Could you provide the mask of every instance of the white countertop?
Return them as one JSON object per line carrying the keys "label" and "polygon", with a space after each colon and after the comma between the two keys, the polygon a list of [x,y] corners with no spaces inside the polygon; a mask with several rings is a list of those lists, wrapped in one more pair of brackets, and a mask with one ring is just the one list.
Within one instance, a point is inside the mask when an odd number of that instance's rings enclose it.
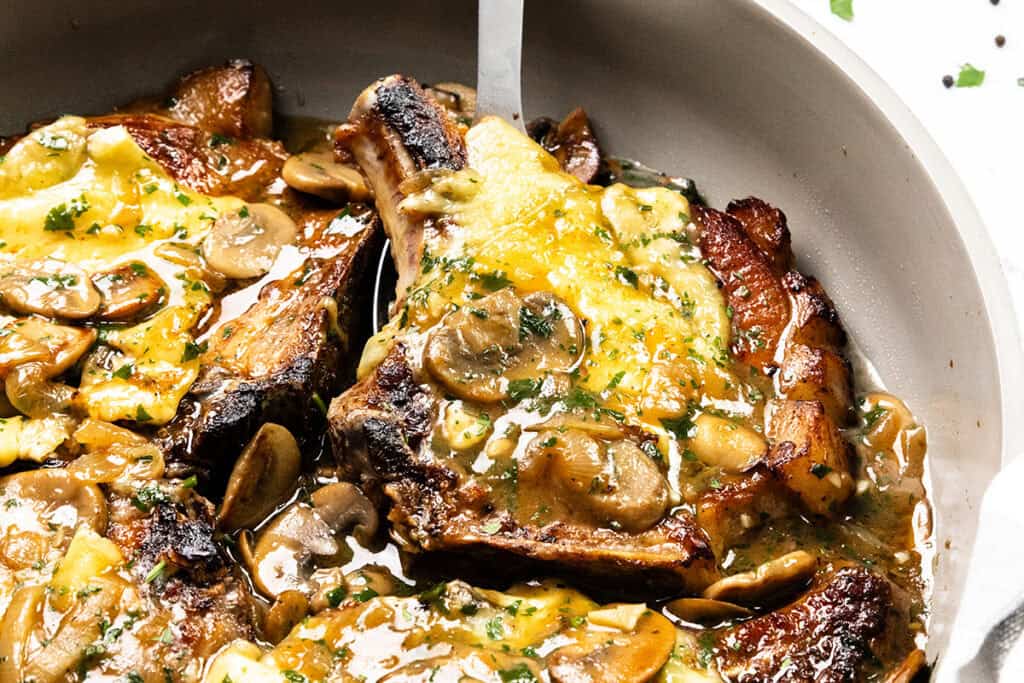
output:
{"label": "white countertop", "polygon": [[[848,23],[831,13],[829,0],[790,0],[844,42],[890,84],[923,123],[959,173],[978,208],[1000,256],[1018,314],[1018,326],[1024,337],[1024,88],[1017,83],[1024,76],[1024,1],[1002,0],[995,7],[990,0],[853,0],[854,19]],[[966,62],[986,72],[984,84],[975,88],[944,88],[942,78],[946,73],[955,77]],[[994,38],[1001,33],[1006,39],[1005,47],[997,48]]]}

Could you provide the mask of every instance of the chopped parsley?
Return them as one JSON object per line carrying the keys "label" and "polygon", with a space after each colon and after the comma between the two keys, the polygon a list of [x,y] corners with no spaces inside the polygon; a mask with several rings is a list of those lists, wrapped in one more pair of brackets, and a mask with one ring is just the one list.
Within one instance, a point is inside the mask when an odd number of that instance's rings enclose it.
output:
{"label": "chopped parsley", "polygon": [[484,273],[474,273],[471,277],[471,279],[479,282],[481,286],[490,291],[496,291],[510,286],[512,282],[504,271],[500,270]]}
{"label": "chopped parsley", "polygon": [[495,616],[486,623],[485,630],[488,637],[492,640],[499,640],[503,638],[505,634],[504,630],[503,621],[501,616]]}
{"label": "chopped parsley", "polygon": [[151,583],[161,577],[162,577],[166,568],[166,560],[159,560],[147,574],[144,580],[145,583]]}
{"label": "chopped parsley", "polygon": [[500,678],[503,683],[532,683],[538,680],[526,663],[520,663],[514,667],[509,669],[500,669],[498,672]]}
{"label": "chopped parsley", "polygon": [[531,309],[525,306],[520,309],[519,337],[521,341],[531,335],[533,335],[544,338],[549,338],[553,332],[553,326],[550,320],[543,316],[536,313]]}
{"label": "chopped parsley", "polygon": [[347,595],[347,590],[345,586],[338,586],[326,592],[326,597],[328,604],[332,607],[338,607]]}
{"label": "chopped parsley", "polygon": [[616,278],[621,282],[634,288],[638,288],[639,279],[636,272],[629,268],[621,266],[617,266],[615,269]]}
{"label": "chopped parsley", "polygon": [[853,0],[830,0],[830,7],[833,14],[846,21],[852,21],[854,17],[853,6]]}
{"label": "chopped parsley", "polygon": [[367,587],[353,595],[353,598],[360,603],[365,602],[379,595],[379,593],[371,588]]}
{"label": "chopped parsley", "polygon": [[214,148],[224,145],[230,145],[234,142],[232,138],[217,133],[213,133],[210,138],[208,145],[209,147]]}
{"label": "chopped parsley", "polygon": [[185,344],[183,354],[182,352],[181,362],[188,362],[197,358],[207,351],[208,343],[204,341],[203,343],[197,344],[194,342],[190,341]]}
{"label": "chopped parsley", "polygon": [[149,512],[155,505],[168,500],[167,495],[155,485],[149,485],[138,490],[131,500],[133,506],[144,512]]}
{"label": "chopped parsley", "polygon": [[674,418],[662,418],[660,421],[663,427],[677,438],[682,440],[691,438],[695,424],[692,420],[692,412],[685,415]]}
{"label": "chopped parsley", "polygon": [[135,419],[138,422],[146,422],[152,420],[152,417],[140,403],[136,408],[136,412]]}
{"label": "chopped parsley", "polygon": [[120,367],[112,373],[112,377],[122,379],[127,379],[131,377],[134,371],[134,365],[131,363],[126,363]]}
{"label": "chopped parsley", "polygon": [[609,382],[606,388],[608,390],[614,390],[621,382],[625,375],[625,370],[620,370],[615,374]]}
{"label": "chopped parsley", "polygon": [[810,467],[810,471],[812,475],[819,479],[823,479],[826,475],[832,471],[832,468],[828,466],[821,463],[815,463]]}
{"label": "chopped parsley", "polygon": [[985,79],[985,71],[979,69],[968,63],[962,66],[955,84],[957,88],[972,87],[977,87],[982,85]]}
{"label": "chopped parsley", "polygon": [[45,231],[68,232],[74,231],[75,226],[74,220],[89,210],[89,203],[83,195],[66,203],[62,203],[50,209],[44,221],[44,227]]}
{"label": "chopped parsley", "polygon": [[864,414],[865,426],[870,429],[877,423],[877,421],[887,414],[887,409],[879,405]]}

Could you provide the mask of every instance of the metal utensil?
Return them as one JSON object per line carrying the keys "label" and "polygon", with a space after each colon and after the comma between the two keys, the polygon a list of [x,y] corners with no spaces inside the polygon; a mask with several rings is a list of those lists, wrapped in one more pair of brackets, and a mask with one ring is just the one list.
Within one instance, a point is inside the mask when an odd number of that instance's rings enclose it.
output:
{"label": "metal utensil", "polygon": [[478,8],[477,85],[477,118],[491,114],[499,116],[513,123],[521,132],[525,132],[522,114],[521,83],[521,64],[524,0],[480,0]]}

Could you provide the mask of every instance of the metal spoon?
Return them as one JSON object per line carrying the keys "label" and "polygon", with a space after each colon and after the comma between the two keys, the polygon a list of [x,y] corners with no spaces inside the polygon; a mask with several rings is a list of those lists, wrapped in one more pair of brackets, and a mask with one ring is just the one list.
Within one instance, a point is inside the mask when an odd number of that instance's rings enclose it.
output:
{"label": "metal spoon", "polygon": [[521,65],[524,0],[480,0],[478,7],[477,91],[477,118],[490,114],[499,116],[512,123],[522,132],[526,132],[522,115],[521,84]]}
{"label": "metal spoon", "polygon": [[[478,5],[477,96],[477,118],[489,114],[498,115],[513,124],[522,132],[526,132],[522,114],[521,85],[521,62],[524,1],[520,0],[480,0]],[[378,332],[389,319],[388,309],[397,281],[397,274],[390,252],[390,239],[385,244],[377,269],[373,301],[373,329]]]}

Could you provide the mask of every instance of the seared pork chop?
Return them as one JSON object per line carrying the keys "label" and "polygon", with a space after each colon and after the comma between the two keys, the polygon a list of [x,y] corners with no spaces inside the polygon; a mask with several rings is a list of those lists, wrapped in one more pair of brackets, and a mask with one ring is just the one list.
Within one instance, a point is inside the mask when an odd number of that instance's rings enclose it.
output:
{"label": "seared pork chop", "polygon": [[[736,506],[715,477],[736,486],[767,467],[776,477],[757,474],[754,501],[785,513],[787,489],[816,513],[829,513],[850,493],[847,453],[834,422],[850,406],[849,392],[829,393],[829,387],[848,387],[848,368],[841,359],[842,332],[830,303],[815,282],[785,273],[792,261],[784,215],[757,199],[732,204],[728,214],[693,204],[670,190],[590,189],[557,168],[559,162],[489,118],[465,134],[411,79],[392,75],[364,91],[337,137],[340,153],[354,156],[372,184],[400,274],[393,320],[364,352],[361,382],[333,402],[329,416],[336,457],[348,475],[388,502],[395,535],[412,551],[498,555],[503,565],[538,563],[592,577],[629,577],[642,591],[694,591],[716,578],[712,547],[725,545],[705,532],[725,533]],[[796,398],[829,398],[830,413],[796,434],[798,420],[780,421],[779,443],[768,444],[755,430],[727,433],[737,427],[701,405],[728,398],[750,401],[754,420],[763,408],[744,364],[770,376],[778,350],[799,345],[837,362],[803,373],[790,361],[787,388]],[[700,460],[717,472],[698,509],[704,529],[679,502],[680,490],[663,479],[665,469],[677,476],[687,459]],[[715,285],[716,279],[730,310],[738,375],[730,375],[728,318]],[[698,242],[714,278],[686,251]],[[579,155],[565,154],[560,165],[578,172]],[[716,448],[717,439],[732,439],[728,448]],[[522,421],[522,409],[542,415]],[[528,493],[540,484],[547,496]]]}

